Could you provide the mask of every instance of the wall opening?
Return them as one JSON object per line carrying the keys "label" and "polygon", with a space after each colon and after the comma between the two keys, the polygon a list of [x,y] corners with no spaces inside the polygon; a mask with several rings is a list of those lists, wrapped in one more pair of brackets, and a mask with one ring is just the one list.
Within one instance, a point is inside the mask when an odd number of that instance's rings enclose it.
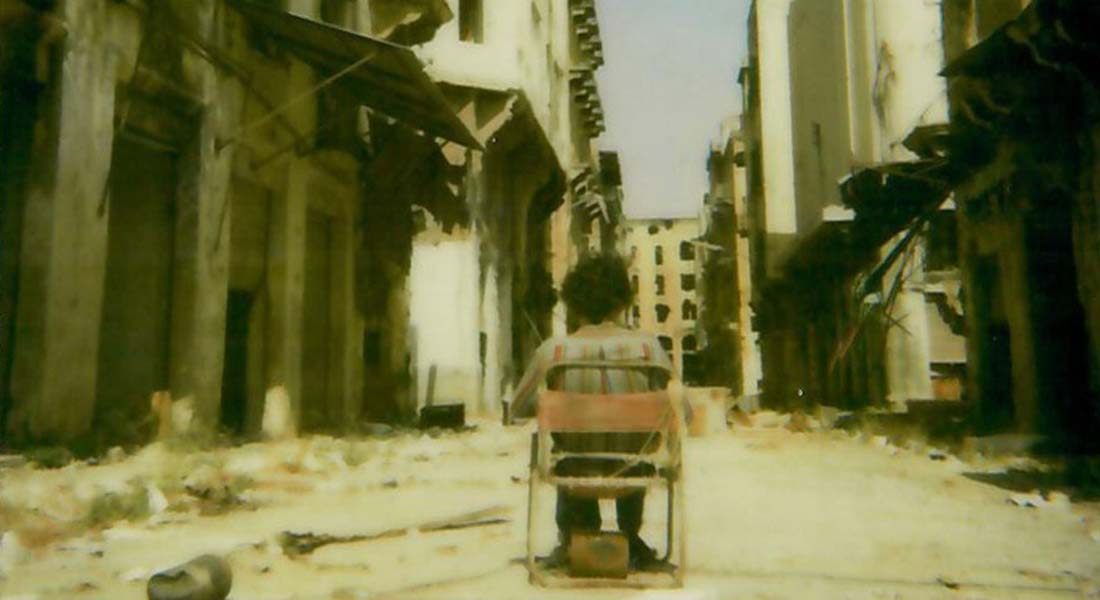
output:
{"label": "wall opening", "polygon": [[[31,55],[24,44],[24,52],[18,53],[8,49],[8,69],[0,69],[0,178],[0,435],[7,431],[7,414],[12,402],[10,388],[16,338],[13,318],[18,304],[19,261],[22,236],[25,190],[31,160],[41,87],[30,78],[28,59]],[[15,40],[10,37],[4,41],[12,46]],[[15,68],[13,63],[22,65],[24,69]]]}
{"label": "wall opening", "polygon": [[697,319],[697,308],[695,304],[689,300],[684,300],[682,304],[682,319],[686,321],[689,320],[693,320]]}
{"label": "wall opening", "polygon": [[985,322],[978,332],[978,346],[981,350],[976,371],[978,396],[977,405],[980,433],[986,433],[1011,427],[1015,417],[1014,399],[1012,381],[1011,333],[1003,307],[1000,279],[995,257],[984,256],[976,259],[974,265],[974,287],[967,292],[974,294],[975,318]]}
{"label": "wall opening", "polygon": [[245,430],[249,391],[248,381],[249,365],[248,343],[250,336],[250,319],[253,302],[253,294],[244,290],[230,289],[228,293],[221,397],[220,423],[225,430],[235,434],[242,434]]}
{"label": "wall opening", "polygon": [[484,20],[482,0],[459,0],[459,39],[464,42],[481,43],[484,41]]}
{"label": "wall opening", "polygon": [[175,232],[175,196],[177,184],[177,155],[149,148],[119,136],[114,144],[109,185],[107,257],[103,303],[100,323],[94,427],[104,439],[113,442],[144,442],[150,432],[137,430],[135,425],[148,413],[151,394],[155,391],[169,389],[171,308]]}
{"label": "wall opening", "polygon": [[655,307],[655,311],[658,323],[662,323],[666,322],[670,314],[671,310],[667,305],[661,304],[657,304]]}
{"label": "wall opening", "polygon": [[691,261],[695,259],[695,248],[693,243],[689,241],[682,241],[680,245],[679,252],[681,260],[687,261]]}

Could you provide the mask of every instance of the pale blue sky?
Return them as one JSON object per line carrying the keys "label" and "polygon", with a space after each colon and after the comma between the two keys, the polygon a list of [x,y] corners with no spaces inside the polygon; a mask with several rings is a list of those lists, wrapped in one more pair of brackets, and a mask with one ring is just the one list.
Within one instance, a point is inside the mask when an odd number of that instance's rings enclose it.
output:
{"label": "pale blue sky", "polygon": [[740,89],[735,79],[746,49],[746,24],[749,0],[596,0],[606,64],[596,72],[608,130],[600,139],[601,148],[619,152],[622,165],[627,216],[696,216],[706,189],[705,157],[711,140],[717,138],[722,119],[740,110]]}

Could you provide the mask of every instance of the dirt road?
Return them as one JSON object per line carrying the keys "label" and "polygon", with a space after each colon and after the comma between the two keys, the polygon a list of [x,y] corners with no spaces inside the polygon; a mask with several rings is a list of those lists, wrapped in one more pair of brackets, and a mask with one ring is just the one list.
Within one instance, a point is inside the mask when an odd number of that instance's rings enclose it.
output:
{"label": "dirt road", "polygon": [[[672,591],[554,591],[529,587],[523,565],[528,431],[481,423],[477,432],[435,437],[411,435],[353,441],[313,438],[199,453],[168,450],[160,444],[110,464],[43,470],[20,468],[0,470],[0,574],[0,598],[142,598],[148,574],[204,552],[228,553],[234,571],[233,599],[330,598],[1049,598],[1100,594],[1100,508],[1055,496],[1033,498],[1038,507],[1019,506],[1027,497],[965,477],[963,473],[994,470],[1004,463],[962,461],[919,447],[899,450],[880,439],[854,438],[843,432],[792,433],[782,429],[742,430],[691,440],[686,449],[689,568],[686,588]],[[327,544],[299,557],[284,549],[287,531],[315,536],[360,536],[360,541]],[[645,536],[659,547],[664,513],[661,494],[649,494]],[[546,490],[539,545],[548,550],[553,539],[551,490]]]}

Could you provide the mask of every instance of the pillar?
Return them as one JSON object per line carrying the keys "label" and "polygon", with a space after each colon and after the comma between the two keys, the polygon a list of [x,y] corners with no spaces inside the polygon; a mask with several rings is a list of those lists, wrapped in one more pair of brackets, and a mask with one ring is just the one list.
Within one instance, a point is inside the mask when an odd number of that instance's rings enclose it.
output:
{"label": "pillar", "polygon": [[19,294],[14,336],[16,352],[11,380],[12,406],[7,425],[14,439],[65,442],[87,431],[91,424],[95,400],[98,341],[107,248],[106,190],[111,158],[114,123],[116,53],[99,39],[107,28],[107,8],[101,0],[63,3],[68,32],[51,80],[27,183],[20,259]]}
{"label": "pillar", "polygon": [[198,427],[211,430],[219,422],[226,321],[226,307],[229,282],[230,182],[235,144],[218,149],[216,141],[231,137],[238,124],[241,88],[234,80],[220,74],[209,62],[200,62],[195,67],[205,106],[195,141],[180,161],[180,185],[177,195],[175,266],[174,264],[170,384],[174,400],[191,400]]}
{"label": "pillar", "polygon": [[268,389],[279,386],[285,389],[290,400],[293,423],[298,424],[302,391],[301,373],[303,290],[305,263],[307,203],[306,188],[309,168],[303,159],[292,157],[288,165],[283,197],[275,199],[272,210],[268,255],[269,259],[267,284],[270,301],[270,327],[271,337],[268,346],[268,364],[267,383]]}

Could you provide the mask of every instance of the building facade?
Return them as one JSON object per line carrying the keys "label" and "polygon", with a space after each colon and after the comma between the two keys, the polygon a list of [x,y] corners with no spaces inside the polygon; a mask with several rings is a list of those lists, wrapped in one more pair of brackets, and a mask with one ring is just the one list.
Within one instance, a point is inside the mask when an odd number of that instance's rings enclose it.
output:
{"label": "building facade", "polygon": [[555,256],[574,261],[571,178],[581,172],[600,182],[599,157],[591,148],[603,120],[591,73],[602,61],[593,4],[582,0],[490,1],[399,0],[67,1],[48,8],[20,1],[0,22],[3,211],[0,232],[0,418],[6,443],[67,443],[79,448],[146,441],[151,433],[150,396],[167,395],[187,422],[173,424],[178,430],[258,435],[277,399],[284,399],[290,430],[345,432],[364,420],[408,421],[425,401],[427,373],[436,372],[438,401],[454,399],[491,413],[540,338],[565,325],[553,289],[558,277]]}
{"label": "building facade", "polygon": [[1097,52],[1093,33],[1100,24],[1100,9],[1092,2],[952,1],[943,5],[954,26],[944,35],[948,64],[942,73],[949,84],[952,121],[937,145],[952,167],[948,174],[959,210],[959,239],[965,297],[965,325],[969,343],[967,393],[978,432],[1012,431],[1043,436],[1051,447],[1074,455],[1097,453],[1100,418],[1100,171],[1100,105],[1098,98]]}
{"label": "building facade", "polygon": [[701,376],[700,347],[696,324],[699,317],[697,239],[700,234],[699,220],[695,218],[669,219],[628,219],[626,242],[631,283],[635,293],[635,301],[626,318],[630,325],[643,331],[654,333],[672,360],[677,375],[690,384],[698,383]]}
{"label": "building facade", "polygon": [[704,199],[701,219],[700,272],[698,295],[700,302],[698,326],[701,345],[701,361],[705,385],[728,387],[735,397],[754,397],[759,394],[760,360],[757,335],[752,326],[752,288],[744,146],[739,129],[740,118],[735,116],[724,120],[719,138],[712,144],[707,159],[709,190]]}
{"label": "building facade", "polygon": [[[411,308],[412,367],[417,389],[414,408],[426,404],[429,386],[435,391],[433,402],[462,403],[472,413],[499,414],[501,403],[537,346],[547,337],[566,333],[567,314],[556,293],[567,271],[588,245],[589,200],[600,197],[600,161],[593,142],[603,129],[602,111],[593,73],[603,62],[595,5],[591,0],[453,1],[448,4],[458,17],[419,50],[432,76],[440,82],[453,107],[484,144],[485,152],[455,153],[454,164],[465,171],[464,193],[469,220],[450,231],[432,220],[415,236],[410,284],[414,304]],[[434,371],[434,385],[427,383]]]}
{"label": "building facade", "polygon": [[[742,75],[750,237],[753,254],[753,293],[763,361],[764,402],[777,407],[816,403],[847,407],[882,405],[903,411],[909,402],[954,396],[964,357],[962,330],[953,329],[959,278],[954,250],[954,216],[943,195],[935,206],[882,211],[882,204],[863,212],[854,210],[852,174],[875,165],[888,167],[920,158],[905,142],[914,126],[943,124],[947,117],[946,87],[935,75],[943,61],[940,7],[918,3],[793,1],[754,3],[749,22],[749,57]],[[907,166],[899,166],[893,174],[904,177]]]}

